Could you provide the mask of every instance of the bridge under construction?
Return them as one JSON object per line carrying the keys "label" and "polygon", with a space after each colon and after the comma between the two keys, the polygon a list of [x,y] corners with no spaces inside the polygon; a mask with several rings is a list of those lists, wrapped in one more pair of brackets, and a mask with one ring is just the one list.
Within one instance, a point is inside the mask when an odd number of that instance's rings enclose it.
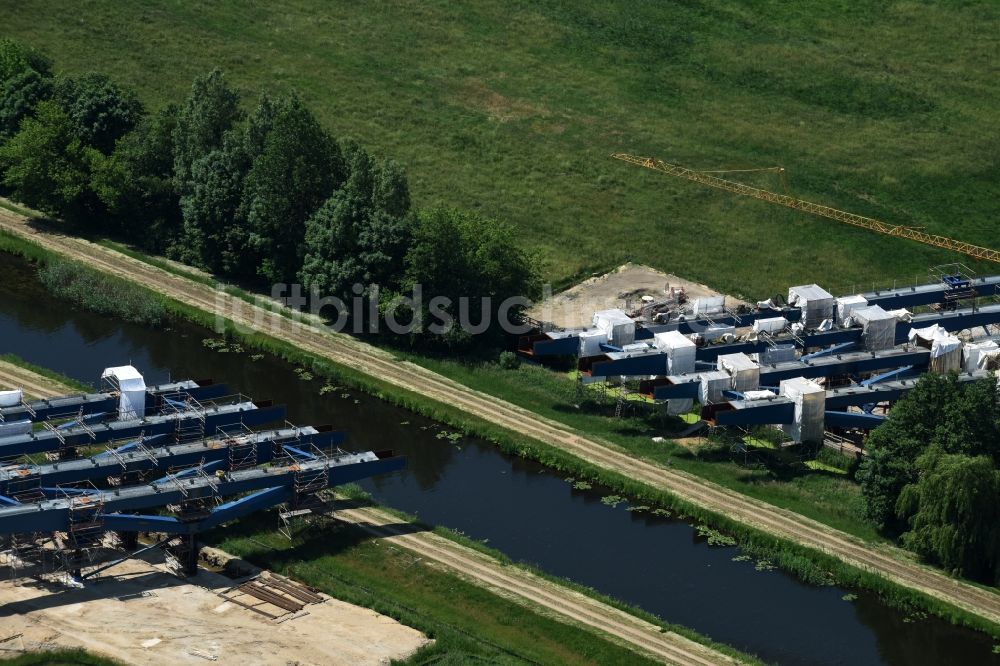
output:
{"label": "bridge under construction", "polygon": [[[15,578],[59,578],[79,584],[150,548],[163,548],[179,571],[189,576],[197,571],[197,533],[266,508],[278,507],[279,528],[286,532],[294,521],[328,510],[329,488],[403,468],[405,460],[388,452],[349,453],[339,448],[346,436],[328,426],[299,426],[285,422],[285,407],[228,394],[225,385],[190,381],[147,387],[136,369],[127,366],[105,370],[102,392],[28,402],[19,390],[0,392],[0,536],[5,541],[0,560]],[[152,542],[139,546],[139,533],[153,534]]]}

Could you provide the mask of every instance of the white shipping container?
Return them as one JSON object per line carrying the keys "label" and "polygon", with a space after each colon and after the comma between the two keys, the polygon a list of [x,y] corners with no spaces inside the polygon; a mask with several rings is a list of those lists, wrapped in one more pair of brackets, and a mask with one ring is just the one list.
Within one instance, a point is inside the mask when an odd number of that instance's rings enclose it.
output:
{"label": "white shipping container", "polygon": [[864,307],[868,305],[867,299],[861,295],[853,295],[836,298],[836,319],[838,324],[844,326],[846,321],[851,315],[852,311]]}
{"label": "white shipping container", "polygon": [[723,401],[723,391],[731,388],[731,378],[729,374],[723,371],[716,370],[700,373],[699,402],[704,405]]}
{"label": "white shipping container", "polygon": [[833,319],[835,302],[831,294],[817,285],[813,284],[793,287],[789,289],[787,302],[790,306],[799,307],[802,311],[802,321],[807,329],[815,329],[826,319]]}
{"label": "white shipping container", "polygon": [[702,316],[719,313],[724,310],[725,296],[702,297],[695,300],[692,307],[694,316]]}
{"label": "white shipping container", "polygon": [[856,324],[862,326],[862,339],[865,349],[872,351],[884,350],[895,346],[895,337],[896,317],[876,305],[867,307],[858,308],[853,311],[852,317]]}
{"label": "white shipping container", "polygon": [[970,373],[979,370],[986,369],[990,359],[1000,356],[1000,346],[994,340],[988,340],[981,343],[968,343],[964,346],[963,353],[963,370]]}
{"label": "white shipping container", "polygon": [[593,324],[607,334],[607,342],[619,348],[634,341],[635,323],[626,313],[619,309],[612,309],[594,313]]}
{"label": "white shipping container", "polygon": [[756,319],[753,324],[753,331],[757,333],[763,332],[770,333],[775,333],[784,329],[788,324],[788,320],[783,317],[773,317],[775,318]]}
{"label": "white shipping container", "polygon": [[826,392],[824,388],[814,381],[799,377],[780,382],[780,395],[787,397],[795,403],[794,420],[792,424],[785,424],[781,427],[791,438],[795,442],[819,442],[823,439],[825,427],[825,400]]}
{"label": "white shipping container", "polygon": [[695,344],[686,336],[676,331],[669,331],[655,334],[654,339],[656,347],[664,351],[667,357],[666,370],[667,374],[676,375],[692,372],[695,370],[696,353],[697,349]]}
{"label": "white shipping container", "polygon": [[760,381],[760,370],[758,365],[744,353],[720,355],[717,360],[718,369],[726,372],[731,378],[731,388],[740,392],[758,389]]}
{"label": "white shipping container", "polygon": [[11,407],[20,405],[23,399],[23,393],[21,389],[0,391],[0,407]]}
{"label": "white shipping container", "polygon": [[719,339],[726,335],[735,335],[735,326],[719,324],[711,324],[699,333],[706,342],[711,342]]}
{"label": "white shipping container", "polygon": [[579,339],[580,346],[579,349],[579,358],[585,358],[600,355],[604,353],[600,347],[601,343],[607,342],[607,334],[602,330],[596,329],[580,332]]}

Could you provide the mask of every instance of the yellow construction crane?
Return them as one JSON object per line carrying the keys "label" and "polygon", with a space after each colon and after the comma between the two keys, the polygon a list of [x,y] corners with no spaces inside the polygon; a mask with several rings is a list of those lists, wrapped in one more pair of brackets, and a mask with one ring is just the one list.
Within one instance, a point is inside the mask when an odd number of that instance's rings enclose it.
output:
{"label": "yellow construction crane", "polygon": [[[714,176],[709,171],[697,171],[648,157],[639,157],[623,153],[613,153],[611,157],[670,175],[683,178],[709,186],[828,218],[887,235],[909,239],[937,247],[955,251],[978,259],[1000,262],[1000,251],[925,232],[917,228],[888,224],[872,218],[835,209],[831,207],[806,201],[790,196],[776,193]],[[784,170],[781,166],[762,169],[748,169],[743,171],[769,171],[778,173],[784,178]]]}

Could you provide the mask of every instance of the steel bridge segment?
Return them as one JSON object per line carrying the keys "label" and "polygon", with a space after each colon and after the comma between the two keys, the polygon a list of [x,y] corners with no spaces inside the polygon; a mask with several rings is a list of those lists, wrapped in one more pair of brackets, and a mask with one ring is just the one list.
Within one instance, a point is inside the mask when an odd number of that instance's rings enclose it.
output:
{"label": "steel bridge segment", "polygon": [[[118,407],[118,396],[109,392],[94,393],[63,396],[39,400],[19,406],[0,408],[0,420],[12,421],[19,420],[29,420],[35,422],[64,417],[87,416],[98,413],[115,411]],[[152,386],[147,388],[147,404],[158,405],[165,395],[181,395],[193,397],[197,400],[208,400],[224,396],[227,392],[226,384],[214,384],[200,385],[195,382],[188,380]]]}
{"label": "steel bridge segment", "polygon": [[770,365],[760,366],[760,384],[765,385],[778,385],[780,381],[797,377],[809,378],[826,377],[837,375],[852,375],[879,370],[908,366],[923,370],[930,364],[930,351],[925,349],[910,350],[894,348],[880,352],[857,352],[816,358],[806,361],[792,361]]}
{"label": "steel bridge segment", "polygon": [[[940,283],[932,283],[893,289],[862,293],[869,305],[878,305],[887,310],[891,310],[946,303],[951,297],[969,289]],[[1000,275],[990,275],[971,279],[971,287],[975,292],[977,297],[990,297],[1000,295]]]}
{"label": "steel bridge segment", "polygon": [[257,426],[281,420],[285,417],[285,406],[275,406],[258,408],[250,401],[235,404],[215,406],[203,411],[168,414],[127,421],[116,421],[85,427],[78,427],[59,432],[43,431],[26,435],[18,435],[0,438],[0,457],[10,457],[58,450],[65,447],[79,447],[138,437],[174,433],[180,428],[195,426],[199,420],[204,420],[204,435],[212,436],[221,428],[242,424],[249,426]]}
{"label": "steel bridge segment", "polygon": [[871,430],[877,428],[886,421],[886,417],[862,412],[833,411],[827,410],[824,415],[824,423],[826,427],[851,428],[855,428],[863,430]]}
{"label": "steel bridge segment", "polygon": [[257,447],[253,461],[247,460],[246,464],[261,465],[275,460],[277,449],[290,444],[312,445],[322,449],[334,446],[343,441],[342,433],[333,431],[319,432],[310,427],[292,428],[255,433],[248,438],[210,441],[146,449],[144,452],[135,451],[122,453],[118,455],[102,454],[92,457],[41,465],[17,465],[0,469],[0,495],[11,495],[12,488],[21,487],[35,479],[45,487],[117,476],[137,472],[160,472],[194,465],[221,462],[228,471],[231,451],[256,443]]}
{"label": "steel bridge segment", "polygon": [[[159,521],[160,516],[126,517],[117,515],[162,507],[195,499],[232,496],[267,489],[281,488],[290,494],[300,474],[327,470],[326,487],[333,487],[372,476],[399,470],[405,466],[405,457],[380,458],[373,452],[364,452],[281,467],[267,467],[232,472],[221,478],[211,478],[204,475],[184,479],[175,484],[155,485],[149,484],[100,492],[86,497],[48,499],[37,503],[0,506],[0,534],[8,534],[65,531],[70,527],[72,511],[91,505],[102,506],[100,519],[112,518],[112,524],[104,523],[107,529],[135,530],[137,522],[128,523],[129,519],[157,522],[157,530],[170,531],[171,521]],[[191,533],[202,528],[200,522],[186,523],[179,521],[173,524],[176,533]],[[215,510],[223,509],[208,526],[242,515],[236,508],[228,515],[222,505]],[[288,495],[277,491],[267,500],[272,504],[283,502]]]}
{"label": "steel bridge segment", "polygon": [[[860,407],[870,404],[897,400],[918,384],[918,378],[881,382],[870,386],[857,385],[827,390],[825,397],[826,424],[836,426],[870,429],[882,423],[883,419],[874,415],[840,411],[852,407]],[[777,395],[772,398],[757,400],[733,400],[708,406],[703,411],[703,417],[707,416],[718,425],[757,425],[791,423],[794,419],[794,403],[788,398]],[[958,380],[962,382],[992,379],[992,374],[986,371],[959,374]]]}
{"label": "steel bridge segment", "polygon": [[908,336],[910,329],[923,328],[936,324],[950,332],[954,332],[992,325],[1000,323],[1000,303],[981,307],[960,309],[952,311],[926,313],[914,316],[910,322],[897,322],[895,337],[897,345],[908,341]]}
{"label": "steel bridge segment", "polygon": [[[635,339],[639,341],[652,339],[655,333],[674,330],[687,334],[699,332],[711,324],[735,325],[739,327],[750,326],[757,320],[774,317],[783,317],[791,322],[800,321],[801,309],[794,307],[762,309],[738,315],[738,319],[730,314],[657,324],[636,326]],[[868,305],[878,305],[888,310],[946,303],[955,292],[963,290],[941,283],[930,283],[922,285],[866,292],[860,294],[868,300]],[[572,329],[561,331],[552,331],[522,338],[519,345],[520,351],[536,356],[577,355],[579,348],[579,334],[588,329]],[[987,297],[1000,295],[1000,274],[972,279],[972,284],[977,296]]]}

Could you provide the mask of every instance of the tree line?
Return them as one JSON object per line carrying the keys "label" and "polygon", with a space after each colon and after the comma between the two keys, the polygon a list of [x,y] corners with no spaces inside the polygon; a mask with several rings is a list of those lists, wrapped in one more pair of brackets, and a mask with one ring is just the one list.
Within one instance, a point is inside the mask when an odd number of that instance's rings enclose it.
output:
{"label": "tree line", "polygon": [[872,432],[866,445],[869,453],[858,470],[867,518],[885,534],[900,537],[903,544],[927,559],[954,573],[994,585],[1000,585],[1000,410],[996,380],[959,382],[956,375],[927,374],[893,408],[890,419]]}
{"label": "tree line", "polygon": [[[457,319],[459,298],[491,296],[490,310],[468,313],[495,323],[499,304],[509,296],[535,297],[540,286],[534,260],[516,241],[513,228],[500,221],[441,205],[418,210],[413,207],[405,173],[395,161],[377,159],[354,140],[335,140],[296,95],[260,95],[253,109],[245,109],[237,92],[218,69],[195,79],[185,100],[148,111],[135,91],[99,73],[74,76],[57,75],[45,55],[11,40],[0,40],[0,189],[4,194],[66,222],[117,236],[140,247],[205,269],[219,276],[257,286],[294,282],[349,303],[362,284],[364,298],[377,299],[384,311],[394,295],[405,294],[420,283],[425,294],[450,298],[447,314]],[[410,338],[419,343],[453,347],[471,344],[471,334],[455,327],[444,337],[419,331]]]}

